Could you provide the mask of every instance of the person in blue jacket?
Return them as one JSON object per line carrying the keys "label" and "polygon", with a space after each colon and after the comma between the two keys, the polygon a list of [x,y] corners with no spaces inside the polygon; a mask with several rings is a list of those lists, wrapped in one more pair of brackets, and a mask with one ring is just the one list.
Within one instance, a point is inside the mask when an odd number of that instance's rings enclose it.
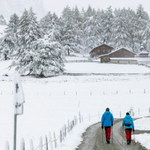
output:
{"label": "person in blue jacket", "polygon": [[131,137],[132,129],[134,133],[134,123],[132,118],[129,113],[128,111],[126,114],[126,115],[123,120],[122,125],[123,126],[126,126],[124,127],[125,129],[125,130],[127,142],[128,146],[131,142]]}
{"label": "person in blue jacket", "polygon": [[101,124],[102,130],[104,126],[105,128],[105,133],[106,141],[109,145],[110,141],[111,131],[111,126],[113,126],[114,119],[112,114],[109,109],[110,108],[106,108],[106,110],[104,114],[102,116],[101,120]]}

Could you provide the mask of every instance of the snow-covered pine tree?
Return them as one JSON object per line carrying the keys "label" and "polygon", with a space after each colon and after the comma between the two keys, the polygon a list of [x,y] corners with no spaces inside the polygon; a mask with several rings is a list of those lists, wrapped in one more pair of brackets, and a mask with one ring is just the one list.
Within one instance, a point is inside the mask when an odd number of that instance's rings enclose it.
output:
{"label": "snow-covered pine tree", "polygon": [[146,41],[147,45],[146,43],[147,47],[147,50],[150,51],[150,19],[149,19],[146,29],[145,28]]}
{"label": "snow-covered pine tree", "polygon": [[40,25],[45,34],[48,34],[48,31],[52,29],[53,25],[52,20],[52,15],[50,11],[46,14],[47,15],[43,17],[40,21]]}
{"label": "snow-covered pine tree", "polygon": [[5,60],[7,60],[8,56],[6,55],[9,55],[9,57],[12,56],[15,51],[17,42],[17,34],[16,34],[17,32],[19,20],[19,17],[15,14],[14,14],[11,16],[10,17],[9,23],[8,23],[5,31],[5,35],[2,40],[3,50],[2,48],[3,53],[5,56]]}
{"label": "snow-covered pine tree", "polygon": [[136,20],[135,11],[134,11],[129,8],[126,12],[127,16],[126,17],[126,23],[127,31],[129,35],[127,41],[128,39],[128,47],[134,52],[136,52],[136,48],[135,47],[136,43],[135,38],[136,37],[135,32],[135,24]]}
{"label": "snow-covered pine tree", "polygon": [[74,30],[74,42],[76,46],[76,49],[81,52],[82,52],[83,49],[82,48],[81,38],[83,34],[82,27],[83,22],[83,18],[77,6],[74,6],[76,7],[72,9],[72,22]]}
{"label": "snow-covered pine tree", "polygon": [[105,12],[104,11],[103,22],[101,22],[103,26],[103,38],[106,44],[111,45],[112,43],[112,31],[113,17],[114,19],[113,12],[111,6],[110,7],[109,6]]}
{"label": "snow-covered pine tree", "polygon": [[135,31],[136,35],[135,34],[136,38],[136,50],[138,53],[142,44],[144,47],[144,49],[147,49],[147,40],[146,42],[147,37],[145,36],[148,36],[144,33],[146,33],[145,31],[147,27],[149,19],[149,17],[147,13],[146,11],[145,13],[143,6],[141,5],[139,5],[136,13],[136,18],[135,29],[136,27]]}
{"label": "snow-covered pine tree", "polygon": [[87,17],[91,17],[95,15],[95,13],[94,9],[91,9],[93,8],[89,5],[87,9],[84,14],[85,19]]}
{"label": "snow-covered pine tree", "polygon": [[5,39],[1,39],[0,42],[0,60],[7,60],[9,56],[8,57],[9,53],[9,49],[10,50],[7,43],[3,40]]}
{"label": "snow-covered pine tree", "polygon": [[6,21],[3,16],[4,15],[0,15],[0,25],[6,25]]}
{"label": "snow-covered pine tree", "polygon": [[75,36],[74,26],[72,18],[73,13],[70,8],[69,6],[66,6],[63,11],[62,13],[61,20],[61,31],[60,29],[61,37],[61,43],[65,49],[67,54],[70,55],[70,52],[78,52],[77,46],[75,42],[75,38],[74,34]]}
{"label": "snow-covered pine tree", "polygon": [[83,36],[83,43],[85,46],[85,52],[88,53],[95,47],[100,44],[102,33],[102,27],[99,21],[100,20],[98,20],[92,16],[90,17],[86,17],[85,21],[84,19],[83,28],[84,33]]}
{"label": "snow-covered pine tree", "polygon": [[114,44],[112,44],[116,46],[114,47],[129,47],[129,37],[128,28],[127,24],[129,24],[125,21],[127,21],[126,18],[127,20],[126,10],[124,9],[120,10],[120,9],[117,11],[115,11],[115,15],[113,23],[113,39],[112,37]]}
{"label": "snow-covered pine tree", "polygon": [[54,29],[52,33],[47,36],[46,36],[42,39],[40,39],[34,42],[33,47],[33,61],[31,62],[29,67],[33,69],[32,70],[31,74],[33,74],[37,77],[45,77],[56,76],[62,74],[64,70],[64,64],[65,58],[64,51],[62,45],[58,42],[57,37],[56,38],[57,32],[56,34]]}
{"label": "snow-covered pine tree", "polygon": [[19,21],[19,16],[18,18],[17,14],[14,13],[14,14],[10,16],[9,23],[8,22],[7,27],[5,31],[6,34],[9,33],[15,34],[17,32]]}
{"label": "snow-covered pine tree", "polygon": [[25,9],[20,19],[20,22],[19,22],[17,34],[18,38],[18,42],[17,51],[15,55],[15,59],[16,59],[11,65],[10,67],[15,66],[16,70],[17,70],[22,74],[29,74],[31,73],[33,68],[30,68],[30,63],[32,63],[33,59],[33,47],[32,45],[34,41],[36,41],[43,36],[43,35],[40,28],[39,23],[38,24],[37,20],[35,16],[35,12],[34,14],[31,7],[29,11],[28,11]]}
{"label": "snow-covered pine tree", "polygon": [[99,17],[100,13],[99,15],[94,9],[92,11],[91,7],[89,7],[86,12],[84,16],[84,19],[82,25],[83,34],[82,35],[82,44],[85,48],[85,51],[83,52],[89,53],[89,51],[90,51],[95,47],[101,44],[102,38],[103,26],[101,25],[101,21]]}

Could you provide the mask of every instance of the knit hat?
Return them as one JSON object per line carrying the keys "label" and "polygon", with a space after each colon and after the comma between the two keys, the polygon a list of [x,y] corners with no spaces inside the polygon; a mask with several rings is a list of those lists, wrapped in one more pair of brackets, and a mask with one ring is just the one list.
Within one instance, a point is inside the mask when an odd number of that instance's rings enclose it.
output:
{"label": "knit hat", "polygon": [[109,108],[106,108],[106,111],[109,111]]}
{"label": "knit hat", "polygon": [[126,114],[126,115],[130,115],[128,111]]}

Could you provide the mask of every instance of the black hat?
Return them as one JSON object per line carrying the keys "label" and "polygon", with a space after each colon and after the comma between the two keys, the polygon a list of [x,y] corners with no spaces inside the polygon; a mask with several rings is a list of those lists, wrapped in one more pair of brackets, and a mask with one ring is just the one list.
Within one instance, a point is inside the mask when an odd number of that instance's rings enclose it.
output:
{"label": "black hat", "polygon": [[130,115],[128,111],[126,114],[126,115]]}
{"label": "black hat", "polygon": [[106,111],[109,111],[109,108],[106,108]]}

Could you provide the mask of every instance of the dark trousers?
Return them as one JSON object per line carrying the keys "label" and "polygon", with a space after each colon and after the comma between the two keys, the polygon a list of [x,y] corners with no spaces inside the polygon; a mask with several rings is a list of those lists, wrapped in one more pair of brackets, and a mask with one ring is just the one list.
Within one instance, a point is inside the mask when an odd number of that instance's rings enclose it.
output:
{"label": "dark trousers", "polygon": [[131,141],[131,137],[132,129],[125,129],[126,137],[126,139]]}
{"label": "dark trousers", "polygon": [[106,139],[109,138],[110,140],[111,131],[111,127],[105,127],[105,133]]}

